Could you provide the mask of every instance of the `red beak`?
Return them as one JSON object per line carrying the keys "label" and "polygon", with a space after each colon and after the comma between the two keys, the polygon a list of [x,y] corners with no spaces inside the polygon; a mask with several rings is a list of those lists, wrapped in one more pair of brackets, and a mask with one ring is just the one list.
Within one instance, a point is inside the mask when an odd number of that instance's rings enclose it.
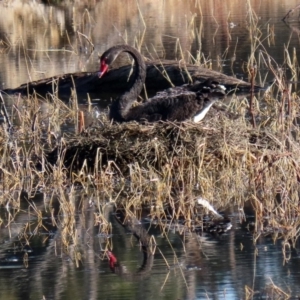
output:
{"label": "red beak", "polygon": [[107,255],[109,260],[109,264],[111,268],[114,268],[115,267],[117,263],[117,259],[111,251],[107,251]]}
{"label": "red beak", "polygon": [[99,78],[101,78],[108,70],[108,66],[105,61],[106,60],[104,60],[100,62],[100,71],[98,73]]}

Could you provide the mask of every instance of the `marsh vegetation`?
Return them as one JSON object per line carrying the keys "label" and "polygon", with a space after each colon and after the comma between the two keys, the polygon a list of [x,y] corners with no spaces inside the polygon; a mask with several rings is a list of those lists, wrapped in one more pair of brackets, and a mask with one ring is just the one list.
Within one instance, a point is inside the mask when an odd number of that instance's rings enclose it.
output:
{"label": "marsh vegetation", "polygon": [[[2,122],[0,129],[0,206],[0,228],[1,234],[0,269],[23,269],[22,275],[13,276],[13,282],[22,281],[20,290],[3,289],[14,299],[20,299],[22,288],[28,296],[50,299],[85,298],[100,299],[102,293],[115,300],[122,291],[131,299],[158,297],[194,299],[201,297],[216,299],[228,291],[231,297],[250,299],[263,296],[273,299],[286,299],[300,292],[293,284],[298,279],[296,274],[286,287],[278,277],[255,283],[256,269],[262,268],[257,261],[264,256],[263,240],[268,239],[280,250],[279,263],[283,273],[296,269],[299,229],[300,132],[299,128],[298,53],[297,24],[291,16],[286,25],[280,21],[296,1],[247,1],[241,5],[239,1],[171,1],[128,1],[125,7],[111,2],[75,1],[73,10],[68,9],[69,2],[37,4],[9,1],[0,4],[0,14],[7,14],[7,18],[0,17],[0,41],[1,81],[5,88],[16,87],[25,82],[76,71],[96,71],[98,65],[97,56],[112,45],[125,42],[138,48],[145,57],[158,60],[173,59],[222,72],[265,87],[264,91],[254,94],[232,94],[215,104],[201,124],[172,122],[112,124],[107,117],[107,105],[113,93],[86,94],[79,101],[73,86],[69,100],[62,100],[56,92],[41,98],[37,93],[26,96],[1,94]],[[239,262],[247,251],[251,251],[256,268],[247,264],[252,276],[242,278],[236,285],[226,285],[221,279],[215,283],[213,274],[225,274],[229,268],[232,273],[231,282],[245,272]],[[220,221],[214,210],[231,221],[234,227],[221,238],[206,223]],[[209,255],[217,257],[218,269],[209,264]],[[98,277],[109,281],[109,287],[99,287]],[[123,227],[127,228],[136,238],[127,236]],[[155,91],[146,88],[142,98]],[[72,276],[71,292],[65,287]],[[27,276],[34,280],[25,288]],[[203,206],[200,198],[206,200],[209,205]],[[126,282],[130,287],[121,287],[120,283]],[[225,262],[220,251],[227,254]],[[227,237],[231,242],[222,246]],[[157,19],[157,26],[153,26],[153,18]],[[80,290],[83,280],[87,286]],[[0,285],[8,284],[4,278]],[[19,67],[12,68],[12,61]]]}

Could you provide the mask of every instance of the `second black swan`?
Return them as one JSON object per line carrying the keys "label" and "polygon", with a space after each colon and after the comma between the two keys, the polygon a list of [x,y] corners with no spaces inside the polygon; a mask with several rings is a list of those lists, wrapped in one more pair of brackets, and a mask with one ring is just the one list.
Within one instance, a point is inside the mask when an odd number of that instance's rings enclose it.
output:
{"label": "second black swan", "polygon": [[116,122],[141,121],[155,122],[160,120],[167,121],[184,121],[193,117],[193,122],[198,122],[202,120],[214,102],[219,99],[225,96],[224,88],[212,80],[208,80],[203,83],[197,85],[177,87],[165,91],[158,94],[143,104],[133,107],[133,103],[139,96],[144,86],[146,75],[146,65],[140,53],[134,48],[128,45],[118,45],[112,47],[103,53],[100,59],[100,68],[99,77],[101,77],[107,72],[109,67],[120,54],[125,52],[131,55],[134,60],[136,68],[134,76],[134,83],[128,88],[126,92],[114,100],[110,108],[109,118]]}

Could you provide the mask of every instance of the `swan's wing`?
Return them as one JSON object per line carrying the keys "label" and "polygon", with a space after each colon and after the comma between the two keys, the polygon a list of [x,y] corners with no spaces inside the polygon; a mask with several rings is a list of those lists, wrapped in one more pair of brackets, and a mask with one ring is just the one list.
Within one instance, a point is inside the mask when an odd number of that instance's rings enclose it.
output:
{"label": "swan's wing", "polygon": [[203,99],[200,99],[195,93],[187,91],[183,93],[170,93],[166,92],[160,93],[145,103],[136,107],[133,107],[128,114],[129,120],[140,120],[145,119],[151,122],[160,120],[179,121],[183,121],[188,119],[192,117],[202,109],[203,103]]}

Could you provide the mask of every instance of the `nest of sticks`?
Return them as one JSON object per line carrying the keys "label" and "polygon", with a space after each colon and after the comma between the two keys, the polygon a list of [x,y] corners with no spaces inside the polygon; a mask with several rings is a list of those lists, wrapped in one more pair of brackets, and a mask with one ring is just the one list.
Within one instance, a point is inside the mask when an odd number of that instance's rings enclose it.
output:
{"label": "nest of sticks", "polygon": [[262,169],[269,169],[275,162],[282,161],[282,168],[292,166],[298,177],[298,156],[299,146],[293,135],[289,135],[267,128],[254,129],[244,118],[230,119],[212,109],[205,121],[199,124],[188,122],[177,123],[171,122],[164,122],[140,124],[134,122],[119,124],[107,123],[89,128],[81,134],[66,137],[67,142],[61,145],[47,155],[48,160],[53,164],[59,159],[63,159],[63,163],[68,170],[72,171],[80,169],[85,164],[90,171],[96,168],[99,170],[107,165],[111,160],[125,176],[133,164],[137,164],[145,170],[151,169],[159,174],[163,173],[164,168],[168,166],[175,172],[179,171],[184,174],[188,172],[203,170],[218,174],[221,170],[228,169],[235,170],[235,168],[242,169],[244,174],[252,175]]}

